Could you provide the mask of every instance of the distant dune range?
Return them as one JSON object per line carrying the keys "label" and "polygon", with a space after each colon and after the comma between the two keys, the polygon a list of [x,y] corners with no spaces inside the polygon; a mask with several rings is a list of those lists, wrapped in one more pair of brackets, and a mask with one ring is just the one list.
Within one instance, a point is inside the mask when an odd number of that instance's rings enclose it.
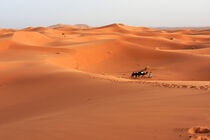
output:
{"label": "distant dune range", "polygon": [[[85,140],[137,140],[141,139],[148,140],[156,139],[167,140],[165,139],[175,140],[196,139],[209,138],[209,134],[204,134],[188,133],[188,129],[204,127],[210,127],[209,104],[210,94],[210,29],[174,29],[166,30],[152,29],[144,27],[134,27],[121,24],[113,24],[101,27],[91,27],[87,25],[80,24],[72,26],[68,25],[58,24],[47,27],[30,27],[23,29],[0,29],[0,138],[7,140],[24,140],[28,139],[51,140]],[[130,79],[131,73],[143,69],[145,66],[149,66],[149,71],[152,71],[152,78],[136,79]]]}
{"label": "distant dune range", "polygon": [[[114,24],[95,28],[83,25],[76,26],[64,25],[59,24],[48,28],[41,27],[35,28],[32,27],[21,30],[2,30],[0,35],[2,39],[0,43],[2,47],[0,49],[7,51],[17,49],[20,51],[31,51],[36,50],[36,55],[42,52],[46,52],[49,55],[44,60],[57,65],[80,70],[83,71],[101,74],[118,75],[122,74],[128,78],[131,72],[140,70],[146,66],[150,66],[154,75],[153,80],[177,80],[200,81],[210,81],[210,74],[208,74],[210,70],[210,38],[209,34],[205,35],[201,33],[210,33],[209,29],[201,30],[197,30],[187,29],[170,31],[164,30],[164,31],[142,27],[133,27],[120,24]],[[57,52],[59,54],[54,56]]]}

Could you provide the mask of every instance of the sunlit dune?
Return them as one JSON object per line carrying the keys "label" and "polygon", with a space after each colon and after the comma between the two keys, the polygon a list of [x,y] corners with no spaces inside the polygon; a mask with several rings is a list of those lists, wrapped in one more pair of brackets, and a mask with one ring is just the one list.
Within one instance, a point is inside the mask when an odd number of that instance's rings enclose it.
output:
{"label": "sunlit dune", "polygon": [[[11,29],[0,29],[0,139],[5,140],[103,140],[164,140],[209,139],[210,115],[209,113],[210,103],[210,29],[184,29],[164,30],[152,29],[145,27],[134,27],[122,24],[112,24],[100,27],[92,27],[84,24],[70,25],[58,24],[47,27],[29,27],[17,30]],[[153,73],[150,79],[147,74],[144,78],[136,77],[131,77],[131,73],[140,71],[147,66],[147,71]]]}

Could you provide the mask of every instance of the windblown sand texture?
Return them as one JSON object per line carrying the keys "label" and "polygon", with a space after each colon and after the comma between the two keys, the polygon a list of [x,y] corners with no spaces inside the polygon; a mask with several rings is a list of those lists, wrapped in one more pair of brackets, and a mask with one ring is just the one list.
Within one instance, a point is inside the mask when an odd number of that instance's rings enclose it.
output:
{"label": "windblown sand texture", "polygon": [[[60,24],[55,26],[45,27],[29,27],[21,30],[7,29],[0,29],[0,139],[5,140],[168,140],[205,139],[209,140],[209,128],[207,133],[197,133],[203,126],[210,127],[210,29],[191,29],[169,30],[160,30],[143,27],[133,27],[121,24],[113,24],[101,27],[92,27],[81,24],[73,26]],[[149,66],[149,71],[152,71],[152,78],[134,79],[130,78],[131,73],[139,71],[146,66]]]}

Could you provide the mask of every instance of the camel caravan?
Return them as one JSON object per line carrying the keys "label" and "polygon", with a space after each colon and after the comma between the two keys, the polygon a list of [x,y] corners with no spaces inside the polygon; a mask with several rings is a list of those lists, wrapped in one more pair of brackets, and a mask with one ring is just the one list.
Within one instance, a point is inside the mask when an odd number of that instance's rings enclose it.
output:
{"label": "camel caravan", "polygon": [[[146,78],[145,77],[147,74],[149,79],[150,78],[152,78],[152,73],[153,72],[149,71],[149,66],[146,66],[144,69],[138,72],[134,72],[131,74],[131,78],[140,78],[138,77],[142,78]],[[148,75],[148,74],[149,74],[150,75]]]}

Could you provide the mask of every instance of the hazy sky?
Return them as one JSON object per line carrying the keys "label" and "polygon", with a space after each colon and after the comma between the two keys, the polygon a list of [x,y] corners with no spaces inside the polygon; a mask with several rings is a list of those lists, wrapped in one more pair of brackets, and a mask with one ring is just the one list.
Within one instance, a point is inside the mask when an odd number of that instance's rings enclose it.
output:
{"label": "hazy sky", "polygon": [[175,27],[182,26],[210,26],[210,0],[0,0],[0,28],[24,28],[30,26],[46,26],[60,23],[65,24],[87,24],[93,26],[100,26],[113,23],[121,23],[130,25],[135,26],[146,26],[150,27],[165,26],[171,26]]}

